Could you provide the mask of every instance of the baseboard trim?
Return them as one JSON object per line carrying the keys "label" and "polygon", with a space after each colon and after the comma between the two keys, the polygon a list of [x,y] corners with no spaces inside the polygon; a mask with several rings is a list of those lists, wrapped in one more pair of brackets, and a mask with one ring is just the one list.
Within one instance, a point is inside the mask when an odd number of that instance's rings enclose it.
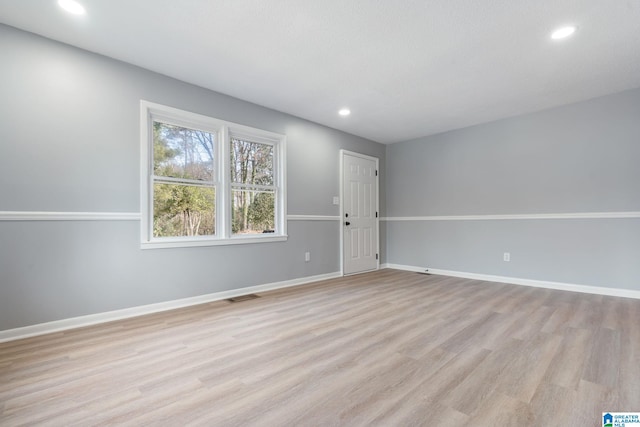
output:
{"label": "baseboard trim", "polygon": [[[547,281],[501,276],[437,269],[428,267],[428,273],[432,274],[463,278],[527,286],[567,291],[620,297],[640,299],[640,291],[627,289],[603,287]],[[400,270],[425,273],[427,268],[414,266],[389,263],[385,263],[380,267]]]}
{"label": "baseboard trim", "polygon": [[52,333],[119,320],[191,306],[220,300],[247,294],[258,293],[278,289],[292,287],[343,276],[340,272],[324,274],[277,282],[241,288],[181,299],[157,303],[100,313],[59,320],[33,325],[0,331],[0,343]]}

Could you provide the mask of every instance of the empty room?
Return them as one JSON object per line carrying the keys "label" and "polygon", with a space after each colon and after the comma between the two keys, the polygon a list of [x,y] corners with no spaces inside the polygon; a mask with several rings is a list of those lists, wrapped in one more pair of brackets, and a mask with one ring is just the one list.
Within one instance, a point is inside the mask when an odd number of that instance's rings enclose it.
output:
{"label": "empty room", "polygon": [[0,426],[605,426],[640,425],[640,2],[635,0],[325,1],[259,0],[0,0]]}

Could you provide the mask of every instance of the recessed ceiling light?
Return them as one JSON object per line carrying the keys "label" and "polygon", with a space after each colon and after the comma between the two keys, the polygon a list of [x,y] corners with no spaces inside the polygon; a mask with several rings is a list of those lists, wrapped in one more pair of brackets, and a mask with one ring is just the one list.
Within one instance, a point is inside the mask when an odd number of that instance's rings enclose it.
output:
{"label": "recessed ceiling light", "polygon": [[70,13],[77,15],[82,15],[86,13],[85,8],[81,4],[74,0],[58,0],[58,5],[65,10]]}
{"label": "recessed ceiling light", "polygon": [[341,108],[343,109],[339,110],[338,114],[342,116],[347,116],[351,114],[351,111],[347,108]]}
{"label": "recessed ceiling light", "polygon": [[567,26],[556,29],[551,35],[551,38],[557,40],[566,38],[574,34],[577,28],[574,26]]}

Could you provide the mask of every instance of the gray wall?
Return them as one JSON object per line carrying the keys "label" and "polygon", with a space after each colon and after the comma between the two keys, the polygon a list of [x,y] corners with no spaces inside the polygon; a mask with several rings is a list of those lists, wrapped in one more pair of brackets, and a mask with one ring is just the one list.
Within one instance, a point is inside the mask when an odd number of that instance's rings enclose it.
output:
{"label": "gray wall", "polygon": [[[0,25],[0,51],[2,55],[0,78],[0,211],[139,212],[139,100],[143,99],[287,135],[288,214],[338,215],[338,207],[332,204],[332,197],[339,194],[339,152],[341,148],[379,157],[384,171],[385,146],[334,130],[301,119],[190,85],[155,73]],[[0,221],[0,330],[243,287],[339,271],[339,222],[290,221],[288,242],[194,248],[140,250],[139,221],[38,221],[34,222]],[[304,251],[311,251],[312,262],[304,263]],[[384,182],[381,183],[381,203],[384,207]]]}
{"label": "gray wall", "polygon": [[[584,102],[387,146],[387,217],[413,216],[608,212],[640,210],[640,88]],[[640,290],[640,219],[563,219],[559,220],[422,221],[390,221],[386,222],[387,262],[397,264],[597,286]],[[503,252],[511,252],[511,263],[502,261]]]}
{"label": "gray wall", "polygon": [[[288,210],[289,214],[338,215],[331,198],[338,193],[339,150],[343,148],[381,158],[381,210],[384,217],[408,216],[633,211],[640,211],[640,89],[572,105],[389,146],[385,146],[191,85],[164,76],[0,25],[0,94],[0,211],[139,212],[139,99],[143,99],[288,135]],[[202,248],[139,250],[139,221],[0,221],[0,330],[238,288],[338,271],[339,222],[290,221],[288,242]],[[581,220],[525,220],[385,222],[381,230],[382,262],[617,288],[640,289],[640,219],[585,219]],[[511,251],[511,263],[501,261],[504,251]],[[312,252],[312,262],[304,263],[304,251]]]}

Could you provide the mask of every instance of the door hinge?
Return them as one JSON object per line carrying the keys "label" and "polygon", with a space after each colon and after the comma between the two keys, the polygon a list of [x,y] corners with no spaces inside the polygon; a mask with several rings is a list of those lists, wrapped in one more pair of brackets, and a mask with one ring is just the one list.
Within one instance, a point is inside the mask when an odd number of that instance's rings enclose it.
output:
{"label": "door hinge", "polygon": [[379,256],[377,253],[376,255],[376,260],[380,259],[379,258]]}
{"label": "door hinge", "polygon": [[378,212],[376,212],[376,218],[378,218]]}
{"label": "door hinge", "polygon": [[378,176],[378,170],[376,170],[375,173],[376,176]]}

